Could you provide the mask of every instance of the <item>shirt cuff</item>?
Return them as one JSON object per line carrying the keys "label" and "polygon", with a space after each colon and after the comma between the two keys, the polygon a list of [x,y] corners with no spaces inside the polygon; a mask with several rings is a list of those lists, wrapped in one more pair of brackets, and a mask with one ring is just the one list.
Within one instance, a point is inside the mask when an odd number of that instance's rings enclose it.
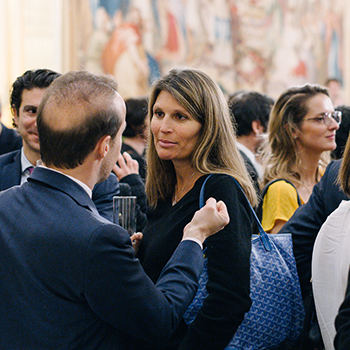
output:
{"label": "shirt cuff", "polygon": [[198,239],[193,237],[187,237],[181,240],[183,241],[188,240],[198,243],[201,248],[203,251],[203,246],[202,242]]}

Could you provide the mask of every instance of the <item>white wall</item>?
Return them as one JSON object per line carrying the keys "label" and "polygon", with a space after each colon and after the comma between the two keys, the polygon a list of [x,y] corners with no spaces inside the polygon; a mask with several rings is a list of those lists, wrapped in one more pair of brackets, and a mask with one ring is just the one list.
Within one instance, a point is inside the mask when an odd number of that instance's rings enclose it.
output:
{"label": "white wall", "polygon": [[29,69],[47,68],[62,72],[62,0],[0,0],[0,96],[2,103],[2,109],[3,115],[2,120],[7,126],[11,124],[11,117],[9,112],[8,93],[12,84],[15,79]]}
{"label": "white wall", "polygon": [[346,1],[346,4],[344,4],[344,38],[343,36],[344,44],[344,83],[344,89],[345,99],[346,103],[349,103],[350,99],[350,1]]}

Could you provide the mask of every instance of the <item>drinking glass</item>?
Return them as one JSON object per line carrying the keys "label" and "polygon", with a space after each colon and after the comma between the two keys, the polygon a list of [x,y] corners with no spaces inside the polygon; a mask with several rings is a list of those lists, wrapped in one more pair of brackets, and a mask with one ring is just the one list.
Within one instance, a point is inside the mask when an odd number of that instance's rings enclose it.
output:
{"label": "drinking glass", "polygon": [[113,196],[113,222],[120,225],[122,227],[128,232],[130,236],[136,232],[136,196]]}

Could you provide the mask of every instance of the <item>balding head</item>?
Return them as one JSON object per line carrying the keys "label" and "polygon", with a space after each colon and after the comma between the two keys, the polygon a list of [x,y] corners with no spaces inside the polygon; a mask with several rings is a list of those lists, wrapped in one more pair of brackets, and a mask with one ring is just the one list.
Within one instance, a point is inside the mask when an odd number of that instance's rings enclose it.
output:
{"label": "balding head", "polygon": [[83,163],[85,159],[93,150],[100,139],[107,135],[114,139],[125,117],[125,105],[123,100],[117,92],[117,83],[111,78],[104,75],[95,75],[85,71],[79,71],[65,74],[55,80],[47,90],[38,110],[37,125],[39,134],[41,157],[45,164],[68,169],[72,169]]}

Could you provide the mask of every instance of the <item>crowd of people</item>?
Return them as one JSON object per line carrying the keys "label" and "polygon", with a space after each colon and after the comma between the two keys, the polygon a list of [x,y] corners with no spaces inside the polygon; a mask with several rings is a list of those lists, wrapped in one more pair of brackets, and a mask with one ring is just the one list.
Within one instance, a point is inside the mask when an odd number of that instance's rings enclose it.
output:
{"label": "crowd of people", "polygon": [[[307,322],[299,339],[287,349],[350,349],[350,288],[348,281],[350,262],[347,250],[350,216],[350,171],[349,106],[333,104],[331,92],[325,85],[309,84],[287,88],[276,100],[257,91],[238,91],[227,97],[209,75],[195,68],[174,68],[153,84],[149,95],[122,100],[116,80],[108,76],[81,71],[62,74],[46,69],[28,70],[12,84],[10,99],[14,130],[0,125],[0,293],[3,301],[0,305],[3,333],[0,339],[0,348],[17,349],[91,349],[216,350],[225,349],[250,308],[250,260],[252,235],[255,229],[249,203],[255,208],[265,231],[272,234],[291,233],[302,295],[305,305]],[[119,226],[112,222],[113,197],[117,195],[135,195],[137,199],[137,232],[131,237]],[[195,294],[203,263],[203,248],[208,261],[207,296],[193,323],[188,326],[182,317]],[[205,207],[199,208],[200,190],[207,179],[204,193]],[[311,328],[316,336],[310,337]]]}

